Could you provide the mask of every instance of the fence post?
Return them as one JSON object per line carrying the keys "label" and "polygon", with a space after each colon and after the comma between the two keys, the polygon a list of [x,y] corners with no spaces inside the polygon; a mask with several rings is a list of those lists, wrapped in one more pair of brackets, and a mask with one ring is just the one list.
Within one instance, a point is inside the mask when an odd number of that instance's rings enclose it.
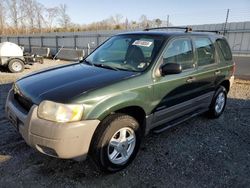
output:
{"label": "fence post", "polygon": [[45,37],[41,36],[40,40],[41,38],[41,47],[43,47],[43,38]]}
{"label": "fence post", "polygon": [[[240,53],[242,50],[242,46],[244,33],[242,33],[241,36],[241,40],[239,49]],[[246,28],[246,22],[244,22],[243,30],[247,29]]]}
{"label": "fence post", "polygon": [[58,36],[56,36],[56,51],[57,53],[59,49],[58,44]]}
{"label": "fence post", "polygon": [[76,38],[77,40],[77,35],[74,35],[74,46],[75,50],[77,47],[77,43]]}
{"label": "fence post", "polygon": [[2,39],[1,35],[0,38],[0,44],[2,40]]}
{"label": "fence post", "polygon": [[31,54],[31,37],[29,35],[28,39],[29,51]]}
{"label": "fence post", "polygon": [[7,42],[9,42],[9,37],[7,35],[6,40],[7,38]]}
{"label": "fence post", "polygon": [[20,38],[21,37],[17,36],[17,43],[19,47],[20,45]]}
{"label": "fence post", "polygon": [[100,36],[102,35],[98,34],[97,35],[97,48],[100,44]]}

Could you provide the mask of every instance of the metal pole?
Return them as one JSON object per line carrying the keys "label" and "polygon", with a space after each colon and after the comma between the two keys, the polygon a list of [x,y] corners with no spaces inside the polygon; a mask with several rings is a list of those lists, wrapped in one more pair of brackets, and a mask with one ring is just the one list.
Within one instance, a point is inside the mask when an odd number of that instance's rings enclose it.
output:
{"label": "metal pole", "polygon": [[228,24],[229,11],[231,10],[227,9],[226,19],[225,22],[223,30],[223,34],[224,36],[226,32],[227,22]]}
{"label": "metal pole", "polygon": [[56,44],[56,51],[58,52],[59,49],[58,44],[58,36],[56,36],[56,42],[55,40]]}
{"label": "metal pole", "polygon": [[98,34],[97,35],[97,46],[101,45],[100,44],[100,36],[102,35]]}
{"label": "metal pole", "polygon": [[40,43],[41,41],[41,47],[43,47],[43,38],[45,37],[41,36],[40,40],[41,39]]}
{"label": "metal pole", "polygon": [[29,35],[28,40],[29,50],[30,54],[32,50],[31,45],[31,37]]}
{"label": "metal pole", "polygon": [[20,38],[21,37],[17,36],[17,43],[20,47]]}
{"label": "metal pole", "polygon": [[167,27],[169,27],[169,15],[167,15]]}
{"label": "metal pole", "polygon": [[72,36],[74,37],[74,47],[76,50],[77,46],[77,35]]}

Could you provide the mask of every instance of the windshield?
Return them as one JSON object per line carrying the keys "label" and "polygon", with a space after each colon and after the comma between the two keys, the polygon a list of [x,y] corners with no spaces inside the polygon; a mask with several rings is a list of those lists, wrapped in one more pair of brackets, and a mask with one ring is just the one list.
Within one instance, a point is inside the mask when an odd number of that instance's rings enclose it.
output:
{"label": "windshield", "polygon": [[89,64],[96,65],[105,68],[109,67],[109,68],[122,70],[142,72],[153,62],[161,47],[163,43],[163,37],[156,36],[152,36],[137,34],[139,35],[120,35],[112,37],[97,49],[93,53],[87,57],[85,61]]}

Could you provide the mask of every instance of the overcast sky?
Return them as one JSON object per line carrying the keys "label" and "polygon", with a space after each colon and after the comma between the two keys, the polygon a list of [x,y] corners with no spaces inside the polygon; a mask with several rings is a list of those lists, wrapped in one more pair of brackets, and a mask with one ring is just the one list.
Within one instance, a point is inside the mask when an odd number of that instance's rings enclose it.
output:
{"label": "overcast sky", "polygon": [[120,14],[129,20],[133,20],[137,21],[142,14],[146,15],[150,19],[160,18],[162,20],[167,20],[167,14],[170,18],[170,22],[176,25],[183,25],[207,23],[220,23],[225,21],[227,8],[230,8],[229,22],[240,21],[250,21],[250,0],[37,0],[41,3],[48,7],[58,6],[58,5],[63,3],[67,5],[69,14],[73,22],[81,24],[85,24],[102,20],[116,14]]}

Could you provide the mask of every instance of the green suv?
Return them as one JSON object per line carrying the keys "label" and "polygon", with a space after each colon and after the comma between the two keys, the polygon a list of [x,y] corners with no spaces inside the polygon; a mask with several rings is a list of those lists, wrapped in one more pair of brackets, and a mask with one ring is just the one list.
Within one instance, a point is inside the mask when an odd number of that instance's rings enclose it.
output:
{"label": "green suv", "polygon": [[192,31],[188,28],[177,28],[179,31],[169,31],[174,28],[160,28],[168,31],[157,31],[153,29],[149,29],[139,32],[133,32],[115,35],[100,46],[81,62],[58,67],[28,75],[15,82],[9,93],[6,103],[6,115],[28,144],[44,154],[59,158],[80,160],[90,156],[101,169],[113,172],[123,169],[134,159],[139,149],[142,138],[151,131],[160,132],[176,125],[192,117],[205,112],[212,118],[218,118],[223,112],[226,104],[227,94],[233,81],[234,65],[230,48],[225,38],[215,33]]}

